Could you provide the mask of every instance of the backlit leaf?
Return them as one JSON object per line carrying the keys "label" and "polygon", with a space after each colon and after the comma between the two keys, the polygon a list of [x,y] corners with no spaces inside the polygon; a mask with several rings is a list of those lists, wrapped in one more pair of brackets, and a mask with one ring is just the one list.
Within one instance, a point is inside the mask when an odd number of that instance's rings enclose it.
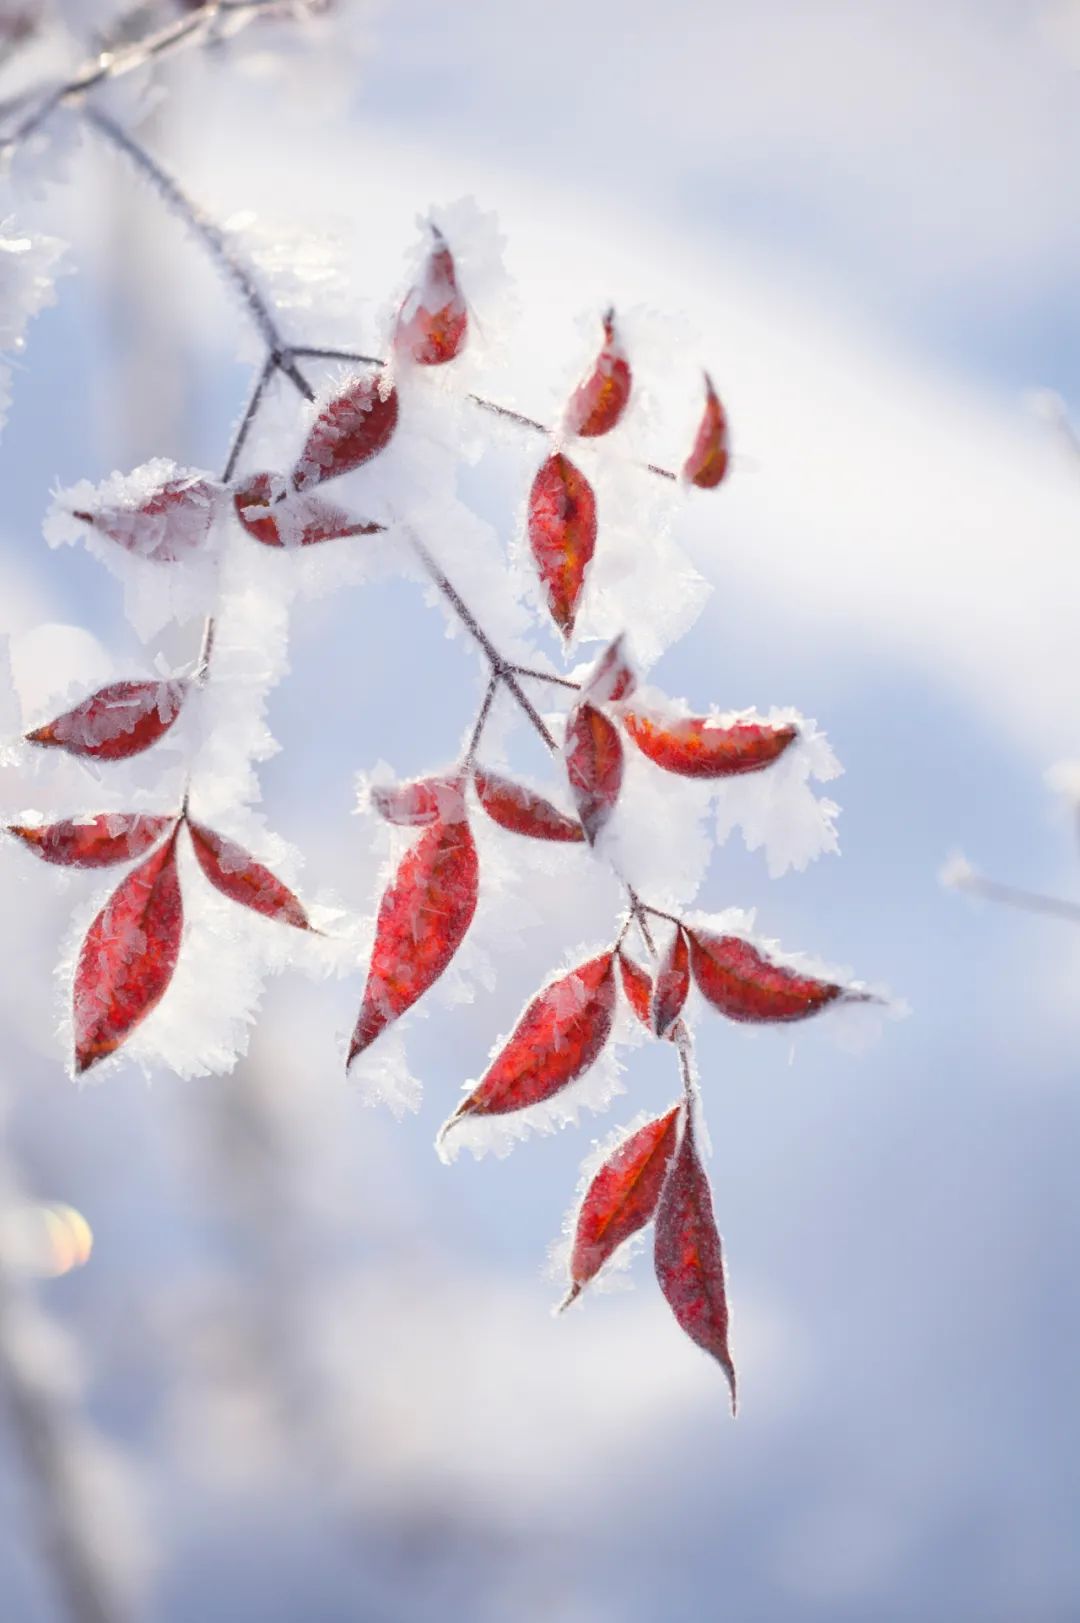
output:
{"label": "backlit leaf", "polygon": [[567,842],[583,842],[586,836],[580,823],[561,812],[543,797],[528,788],[489,771],[477,768],[474,777],[480,802],[487,813],[496,823],[512,832],[540,839]]}
{"label": "backlit leaf", "polygon": [[572,634],[586,572],[594,552],[597,536],[596,498],[587,479],[563,453],[555,453],[542,464],[534,479],[528,502],[528,540],[552,616],[565,638]]}
{"label": "backlit leaf", "polygon": [[706,718],[683,718],[663,719],[635,711],[625,711],[622,718],[627,731],[639,749],[653,762],[667,771],[690,777],[715,778],[741,775],[766,768],[779,758],[799,736],[793,725],[773,726],[764,723],[738,722],[725,726]]}
{"label": "backlit leaf", "polygon": [[771,961],[747,940],[736,936],[717,936],[698,930],[687,930],[693,978],[706,999],[730,1020],[753,1023],[790,1022],[810,1018],[834,1001],[874,1001],[868,994],[849,990],[836,983],[813,977]]}
{"label": "backlit leaf", "polygon": [[433,228],[434,243],[421,276],[404,301],[398,313],[394,341],[395,349],[419,365],[438,365],[450,361],[459,353],[465,341],[468,320],[466,306],[458,285],[453,257],[441,233]]}
{"label": "backlit leaf", "polygon": [[662,1117],[650,1121],[624,1139],[606,1159],[591,1180],[576,1219],[570,1263],[570,1289],[563,1306],[569,1305],[627,1239],[652,1220],[677,1141],[680,1107],[675,1107]]}
{"label": "backlit leaf", "polygon": [[175,562],[199,549],[205,541],[216,514],[222,488],[197,474],[165,482],[140,503],[130,506],[104,506],[94,511],[80,510],[73,513],[74,517],[98,530],[130,553],[159,562]]}
{"label": "backlit leaf", "polygon": [[713,488],[723,481],[730,464],[730,444],[727,417],[707,372],[704,376],[706,401],[694,445],[682,469],[682,475],[685,480],[701,488]]}
{"label": "backlit leaf", "polygon": [[398,424],[398,393],[378,369],[355,377],[319,411],[292,476],[295,489],[302,490],[360,467],[385,449]]}
{"label": "backlit leaf", "polygon": [[618,733],[609,719],[590,703],[582,703],[575,708],[568,720],[564,750],[566,768],[582,825],[590,842],[594,842],[608,821],[617,801],[623,775],[623,753]]}
{"label": "backlit leaf", "polygon": [[655,1035],[662,1037],[667,1034],[681,1013],[689,991],[690,981],[689,952],[686,935],[681,926],[676,926],[670,947],[658,967],[651,1004],[651,1024]]}
{"label": "backlit leaf", "polygon": [[312,545],[327,541],[383,532],[385,526],[371,521],[354,519],[343,510],[317,496],[290,492],[286,481],[276,474],[260,473],[251,477],[233,494],[234,507],[242,525],[253,538],[268,547],[282,548]]}
{"label": "backlit leaf", "polygon": [[400,783],[372,785],[369,796],[374,807],[386,821],[399,826],[428,826],[441,819],[449,821],[465,816],[463,792],[460,780],[440,777],[429,777]]}
{"label": "backlit leaf", "polygon": [[629,400],[631,385],[631,370],[615,330],[613,310],[608,310],[603,317],[603,344],[592,370],[576,389],[567,408],[565,423],[567,432],[584,437],[596,437],[607,433],[617,425]]}
{"label": "backlit leaf", "polygon": [[83,820],[68,820],[41,826],[11,825],[8,830],[44,861],[60,866],[87,868],[103,867],[136,859],[152,847],[176,821],[176,817],[110,812]]}
{"label": "backlit leaf", "polygon": [[188,818],[188,826],[195,855],[207,879],[224,895],[266,917],[305,930],[310,928],[305,910],[293,893],[264,866],[237,844]]}
{"label": "backlit leaf", "polygon": [[158,741],[177,719],[188,691],[189,683],[184,679],[166,680],[121,681],[104,686],[71,710],[28,733],[27,740],[40,745],[61,748],[71,754],[101,760],[125,759],[143,751]]}

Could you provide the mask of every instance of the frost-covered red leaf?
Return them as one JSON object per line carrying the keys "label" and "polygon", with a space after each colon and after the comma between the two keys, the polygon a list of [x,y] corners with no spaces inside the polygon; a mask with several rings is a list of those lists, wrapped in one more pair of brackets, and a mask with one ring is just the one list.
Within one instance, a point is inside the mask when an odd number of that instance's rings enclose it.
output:
{"label": "frost-covered red leaf", "polygon": [[201,475],[190,475],[165,482],[139,502],[131,505],[105,505],[94,510],[77,510],[72,516],[98,530],[127,551],[158,562],[174,562],[186,557],[204,544],[216,514],[222,488]]}
{"label": "frost-covered red leaf", "polygon": [[727,417],[707,372],[704,376],[706,401],[694,445],[682,469],[682,475],[685,480],[701,488],[714,488],[722,482],[730,466],[730,444]]}
{"label": "frost-covered red leaf", "polygon": [[43,860],[59,866],[97,868],[133,860],[145,854],[176,821],[176,817],[112,812],[81,820],[67,820],[47,825],[10,825],[8,830]]}
{"label": "frost-covered red leaf", "polygon": [[41,745],[62,748],[69,753],[98,760],[124,759],[140,753],[158,741],[176,721],[190,686],[186,679],[122,681],[101,688],[71,710],[26,734],[27,741]]}
{"label": "frost-covered red leaf", "polygon": [[176,834],[125,877],[92,924],[79,953],[74,986],[75,1067],[80,1074],[116,1050],[159,1002],[170,982],[179,954],[183,928],[183,908],[176,861]]}
{"label": "frost-covered red leaf", "polygon": [[439,821],[425,829],[414,847],[405,855],[380,905],[368,978],[348,1057],[349,1063],[428,990],[448,966],[467,931],[475,911],[478,891],[478,862],[476,848],[467,820],[463,816]]}
{"label": "frost-covered red leaf", "polygon": [[394,340],[395,349],[418,364],[437,365],[449,362],[459,353],[465,341],[468,320],[466,305],[458,285],[453,257],[442,235],[433,228],[434,243],[421,276],[404,300],[397,317]]}
{"label": "frost-covered red leaf", "polygon": [[264,866],[236,843],[188,818],[188,826],[194,852],[202,870],[212,885],[229,898],[270,919],[304,930],[311,928],[304,908],[294,894]]}
{"label": "frost-covered red leaf", "polygon": [[544,1102],[584,1073],[596,1060],[607,1041],[613,1021],[615,998],[613,953],[606,952],[570,971],[545,987],[527,1007],[512,1034],[477,1085],[452,1116],[443,1131],[465,1115],[504,1115]]}
{"label": "frost-covered red leaf", "polygon": [[627,999],[640,1022],[652,1033],[653,1028],[651,1011],[653,992],[653,982],[649,973],[627,956],[620,946],[617,953],[621,982]]}
{"label": "frost-covered red leaf", "polygon": [[478,796],[485,811],[495,822],[509,831],[534,838],[571,843],[585,841],[585,833],[580,823],[562,813],[546,799],[528,788],[487,770],[476,768],[474,775]]}
{"label": "frost-covered red leaf", "polygon": [[430,777],[393,784],[376,784],[371,787],[370,798],[375,808],[386,821],[399,826],[428,826],[441,819],[450,820],[460,819],[464,814],[463,790],[460,780],[455,778]]}
{"label": "frost-covered red leaf", "polygon": [[688,1115],[681,1140],[660,1196],[655,1225],[655,1270],[660,1287],[676,1319],[687,1335],[720,1363],[730,1387],[733,1414],[736,1407],[736,1375],[728,1344],[729,1319],[721,1238],[717,1230],[708,1181],[696,1149],[692,1120]]}
{"label": "frost-covered red leaf", "polygon": [[587,479],[565,455],[556,452],[543,463],[533,481],[528,502],[528,532],[529,542],[552,616],[565,638],[571,636],[587,569],[594,553],[597,536],[597,516],[595,495]]}
{"label": "frost-covered red leaf", "polygon": [[631,370],[615,330],[613,310],[608,310],[603,317],[604,342],[591,372],[576,388],[568,405],[565,422],[567,432],[584,437],[596,437],[607,433],[617,425],[629,400],[631,385]]}
{"label": "frost-covered red leaf", "polygon": [[849,991],[840,984],[807,975],[772,961],[747,940],[736,936],[717,936],[698,930],[688,930],[692,975],[701,992],[724,1016],[739,1022],[790,1022],[809,1018],[837,1000],[868,1001],[868,994]]}
{"label": "frost-covered red leaf", "polygon": [[650,1010],[652,1031],[661,1038],[667,1034],[681,1013],[689,991],[690,981],[689,949],[685,932],[681,926],[677,926],[670,945],[657,970]]}
{"label": "frost-covered red leaf", "polygon": [[575,708],[568,720],[564,750],[567,772],[581,822],[589,842],[594,842],[609,819],[617,801],[623,775],[623,753],[618,733],[609,719],[593,705],[584,702]]}
{"label": "frost-covered red leaf", "polygon": [[384,450],[397,426],[399,408],[397,390],[376,370],[355,378],[319,411],[292,476],[295,488],[299,491],[358,468]]}
{"label": "frost-covered red leaf", "polygon": [[625,699],[636,688],[637,678],[626,651],[624,634],[620,633],[599,658],[592,673],[584,685],[583,696],[594,704],[615,703]]}
{"label": "frost-covered red leaf", "polygon": [[385,527],[373,521],[354,519],[342,509],[316,496],[289,492],[286,482],[279,476],[263,472],[252,476],[233,495],[234,506],[240,522],[251,536],[265,546],[278,548],[308,546],[331,540],[381,533]]}
{"label": "frost-covered red leaf", "polygon": [[591,1180],[577,1216],[570,1262],[570,1288],[563,1306],[569,1305],[624,1242],[653,1218],[677,1140],[680,1109],[678,1105],[663,1116],[650,1121],[624,1139],[606,1159]]}
{"label": "frost-covered red leaf", "polygon": [[714,778],[742,775],[766,768],[779,758],[798,737],[798,729],[792,725],[773,726],[765,723],[739,722],[726,726],[706,718],[660,718],[640,712],[624,711],[622,719],[630,736],[644,755],[665,770],[689,777]]}

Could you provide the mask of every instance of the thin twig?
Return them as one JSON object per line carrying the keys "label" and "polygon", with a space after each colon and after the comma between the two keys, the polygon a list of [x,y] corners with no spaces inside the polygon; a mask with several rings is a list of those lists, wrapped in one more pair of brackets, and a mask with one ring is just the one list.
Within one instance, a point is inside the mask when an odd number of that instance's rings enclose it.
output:
{"label": "thin twig", "polygon": [[567,678],[543,671],[518,665],[514,665],[509,668],[516,675],[535,679],[575,691],[581,691],[582,684]]}
{"label": "thin twig", "polygon": [[333,348],[319,348],[302,346],[291,349],[294,355],[301,358],[336,360],[357,364],[369,365],[381,368],[387,364],[381,358],[369,356],[355,352]]}
{"label": "thin twig", "polygon": [[462,764],[462,772],[467,775],[473,767],[484,729],[488,719],[499,683],[498,677],[493,673],[487,687]]}
{"label": "thin twig", "polygon": [[267,357],[258,375],[245,411],[232,441],[222,478],[223,484],[228,484],[233,477],[238,462],[263,400],[265,392],[279,365],[277,357],[271,352]]}
{"label": "thin twig", "polygon": [[985,898],[1024,911],[1061,918],[1074,923],[1080,923],[1080,904],[1010,886],[975,875],[961,877],[952,881],[954,887]]}

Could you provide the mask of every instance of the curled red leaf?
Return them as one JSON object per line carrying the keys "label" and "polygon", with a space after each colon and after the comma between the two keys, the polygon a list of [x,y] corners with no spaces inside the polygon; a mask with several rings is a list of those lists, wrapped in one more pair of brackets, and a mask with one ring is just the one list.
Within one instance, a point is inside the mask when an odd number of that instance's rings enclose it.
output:
{"label": "curled red leaf", "polygon": [[690,988],[690,960],[686,934],[681,926],[677,926],[668,950],[658,967],[650,1008],[651,1027],[656,1035],[662,1037],[668,1033],[682,1012]]}
{"label": "curled red leaf", "polygon": [[465,341],[468,320],[466,305],[458,285],[453,257],[442,235],[433,228],[434,243],[421,276],[404,301],[398,313],[394,341],[395,349],[420,365],[439,365],[450,361],[459,353]]}
{"label": "curled red leaf", "polygon": [[653,1218],[676,1145],[681,1107],[677,1106],[661,1117],[650,1121],[624,1139],[610,1154],[592,1178],[577,1216],[570,1262],[570,1289],[562,1306],[568,1306],[622,1244]]}
{"label": "curled red leaf", "polygon": [[730,1388],[733,1415],[736,1409],[736,1375],[728,1344],[729,1319],[721,1238],[717,1230],[708,1181],[696,1150],[692,1122],[689,1116],[657,1206],[655,1233],[655,1270],[660,1287],[680,1326],[690,1338],[717,1360],[724,1372]]}
{"label": "curled red leaf", "polygon": [[706,401],[694,445],[683,467],[682,475],[685,480],[701,488],[714,488],[722,482],[730,466],[730,444],[727,417],[707,372],[704,376]]}
{"label": "curled red leaf", "polygon": [[552,617],[565,637],[571,637],[587,568],[593,556],[597,537],[596,499],[590,483],[566,456],[556,452],[543,463],[533,480],[528,502],[528,532],[529,542]]}
{"label": "curled red leaf", "polygon": [[72,517],[97,529],[127,551],[158,562],[174,562],[197,550],[205,541],[215,516],[221,488],[197,474],[165,482],[140,503],[129,506],[104,506],[94,511],[76,510]]}
{"label": "curled red leaf", "polygon": [[464,937],[475,912],[478,890],[478,862],[475,844],[467,821],[462,817],[446,821],[441,820],[426,828],[413,848],[405,855],[380,905],[373,952],[360,1013],[350,1047],[348,1063],[371,1044],[387,1026],[413,1005],[444,972]]}
{"label": "curled red leaf", "polygon": [[716,936],[700,931],[687,930],[693,978],[706,999],[730,1020],[753,1023],[790,1022],[809,1018],[837,1000],[870,1001],[869,994],[850,991],[842,985],[800,973],[791,968],[771,961],[747,940],[736,936]]}
{"label": "curled red leaf", "polygon": [[489,771],[477,767],[474,777],[480,802],[486,812],[495,822],[509,831],[534,838],[571,843],[585,841],[585,833],[580,823],[562,813],[546,799],[528,788]]}
{"label": "curled red leaf", "polygon": [[625,649],[625,635],[620,633],[599,658],[591,675],[584,684],[583,694],[590,702],[598,704],[619,702],[629,696],[636,686],[637,678]]}
{"label": "curled red leaf", "polygon": [[631,370],[615,330],[613,310],[608,310],[603,317],[604,341],[591,373],[582,381],[573,393],[566,412],[566,428],[568,433],[586,437],[598,437],[611,431],[621,418],[629,399],[631,387]]}
{"label": "curled red leaf", "polygon": [[176,721],[190,686],[186,679],[169,680],[120,681],[101,688],[71,710],[26,734],[27,741],[41,745],[61,748],[71,754],[101,760],[125,759],[144,751],[160,739]]}
{"label": "curled red leaf", "polygon": [[44,861],[61,866],[95,869],[139,858],[154,845],[176,821],[175,817],[112,812],[81,820],[66,820],[54,824],[34,826],[10,825],[8,830]]}
{"label": "curled red leaf", "polygon": [[253,538],[265,546],[278,548],[314,545],[325,541],[381,533],[385,526],[372,521],[354,519],[343,510],[316,496],[290,493],[285,481],[278,476],[263,472],[252,476],[233,494],[234,507],[241,524]]}
{"label": "curled red leaf", "polygon": [[460,780],[437,777],[431,777],[399,783],[372,785],[370,792],[371,803],[385,820],[399,826],[428,826],[440,820],[450,821],[462,819],[465,815],[463,791]]}
{"label": "curled red leaf", "polygon": [[668,771],[689,777],[714,778],[742,775],[764,769],[778,759],[798,737],[798,730],[792,725],[773,726],[765,723],[738,722],[725,727],[707,718],[687,718],[663,720],[639,712],[625,711],[622,718],[628,732],[639,749],[655,764]]}
{"label": "curled red leaf", "polygon": [[318,413],[292,476],[295,488],[300,491],[358,468],[384,450],[397,426],[399,408],[397,390],[377,371],[356,377]]}
{"label": "curled red leaf", "polygon": [[194,852],[203,872],[212,885],[230,899],[270,919],[304,930],[311,929],[305,910],[293,893],[264,866],[258,862],[243,848],[212,830],[188,818],[188,826]]}
{"label": "curled red leaf", "polygon": [[179,955],[183,926],[183,909],[176,859],[176,833],[125,878],[93,922],[80,950],[74,985],[75,1067],[80,1074],[118,1049],[138,1024],[155,1008],[169,985]]}
{"label": "curled red leaf", "polygon": [[618,733],[609,719],[592,704],[582,703],[575,707],[568,720],[564,750],[567,772],[581,822],[590,843],[595,841],[608,821],[617,801],[623,775],[623,753]]}

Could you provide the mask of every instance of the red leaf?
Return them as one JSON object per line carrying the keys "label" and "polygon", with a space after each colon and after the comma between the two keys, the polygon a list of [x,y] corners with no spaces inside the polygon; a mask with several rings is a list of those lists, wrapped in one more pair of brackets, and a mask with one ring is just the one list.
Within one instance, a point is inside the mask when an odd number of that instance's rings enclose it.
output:
{"label": "red leaf", "polygon": [[311,928],[304,908],[292,892],[268,870],[237,844],[188,818],[188,826],[195,854],[206,877],[224,895],[266,917],[305,930]]}
{"label": "red leaf", "polygon": [[183,927],[183,908],[176,861],[176,833],[125,878],[93,922],[81,948],[74,983],[75,1066],[80,1074],[115,1051],[159,1002],[171,980],[179,954]]}
{"label": "red leaf", "polygon": [[75,510],[73,517],[96,528],[126,550],[157,562],[174,562],[195,550],[204,542],[214,519],[221,488],[201,477],[194,475],[165,482],[138,506],[103,507],[95,512]]}
{"label": "red leaf", "polygon": [[568,720],[564,752],[568,776],[582,825],[590,842],[594,842],[607,822],[615,806],[622,782],[623,755],[618,733],[608,718],[591,704],[581,703],[574,709]]}
{"label": "red leaf", "polygon": [[371,786],[370,799],[384,820],[399,826],[428,826],[442,819],[448,821],[460,820],[465,813],[461,781],[457,779],[431,777],[396,784]]}
{"label": "red leaf", "polygon": [[602,436],[614,428],[620,419],[629,399],[631,387],[631,370],[614,329],[614,310],[608,310],[603,317],[604,342],[591,373],[576,389],[568,405],[565,422],[568,433],[586,437]]}
{"label": "red leaf", "polygon": [[567,639],[572,634],[585,574],[594,552],[597,535],[596,501],[592,488],[580,471],[562,453],[553,454],[542,464],[534,479],[528,502],[528,538],[553,619]]}
{"label": "red leaf", "polygon": [[583,842],[586,836],[580,823],[566,816],[543,797],[529,789],[491,772],[476,768],[474,775],[478,795],[484,809],[496,823],[512,832],[541,839],[565,842]]}
{"label": "red leaf", "polygon": [[625,637],[621,632],[599,659],[583,690],[584,696],[596,704],[617,702],[628,696],[636,687],[637,679],[625,651]]}
{"label": "red leaf", "polygon": [[680,1107],[675,1107],[662,1117],[650,1121],[622,1141],[595,1174],[590,1183],[577,1216],[570,1266],[571,1287],[562,1307],[568,1306],[626,1240],[651,1220],[656,1210],[664,1181],[676,1145]]}
{"label": "red leaf", "polygon": [[467,329],[467,310],[457,282],[453,257],[440,232],[432,228],[435,241],[421,277],[405,299],[398,313],[394,341],[395,349],[418,364],[439,365],[452,360],[463,347]]}
{"label": "red leaf", "polygon": [[176,821],[175,816],[159,816],[112,812],[81,821],[69,820],[50,825],[33,826],[11,825],[7,831],[18,837],[43,860],[56,865],[84,868],[97,868],[132,860],[143,855]]}
{"label": "red leaf", "polygon": [[707,372],[704,376],[706,395],[706,402],[693,448],[683,467],[682,477],[700,488],[716,488],[724,478],[730,465],[730,444],[726,414]]}
{"label": "red leaf", "polygon": [[840,997],[847,1001],[872,1001],[868,994],[847,991],[844,986],[799,973],[791,968],[770,961],[749,942],[737,936],[715,936],[699,931],[688,931],[693,977],[704,996],[725,1016],[739,1022],[788,1022],[809,1018]]}
{"label": "red leaf", "polygon": [[547,1100],[585,1072],[593,1064],[606,1043],[613,1020],[615,997],[613,954],[607,951],[547,985],[527,1007],[511,1036],[472,1093],[459,1106],[442,1131],[465,1115],[498,1115],[524,1109]]}
{"label": "red leaf", "polygon": [[385,526],[371,521],[356,521],[341,509],[315,496],[289,494],[284,480],[275,475],[261,473],[251,477],[234,495],[234,507],[242,525],[261,544],[276,548],[314,545],[325,541],[383,532]]}
{"label": "red leaf", "polygon": [[660,1287],[677,1321],[686,1334],[720,1363],[729,1383],[733,1415],[736,1408],[736,1375],[728,1344],[729,1320],[721,1239],[716,1227],[709,1184],[697,1153],[690,1117],[659,1199],[655,1231],[655,1270]]}
{"label": "red leaf", "polygon": [[444,972],[464,938],[475,911],[478,889],[478,864],[475,844],[466,819],[440,820],[427,828],[403,859],[379,909],[374,948],[362,1005],[350,1048],[348,1064],[389,1025],[417,1001]]}
{"label": "red leaf", "polygon": [[396,428],[398,419],[398,395],[391,384],[383,394],[381,374],[377,371],[353,379],[342,392],[321,409],[312,427],[292,477],[295,488],[301,490],[356,469],[384,450]]}
{"label": "red leaf", "polygon": [[741,775],[763,769],[779,758],[798,736],[798,730],[789,724],[777,727],[762,723],[738,722],[730,726],[722,726],[707,718],[687,718],[662,721],[638,712],[626,711],[622,716],[627,731],[640,750],[657,765],[670,772],[692,777],[713,778]]}
{"label": "red leaf", "polygon": [[658,969],[650,1010],[651,1027],[656,1035],[662,1037],[668,1033],[681,1013],[689,991],[690,981],[689,951],[685,932],[681,926],[677,926],[671,944]]}
{"label": "red leaf", "polygon": [[101,760],[126,759],[147,749],[163,736],[176,720],[187,694],[189,684],[184,678],[170,681],[123,681],[110,684],[91,695],[72,710],[27,734],[27,740],[41,745],[59,747],[71,754]]}
{"label": "red leaf", "polygon": [[620,947],[617,954],[623,989],[634,1012],[643,1025],[651,1032],[653,1031],[651,1012],[653,989],[653,981],[649,974],[626,955]]}

